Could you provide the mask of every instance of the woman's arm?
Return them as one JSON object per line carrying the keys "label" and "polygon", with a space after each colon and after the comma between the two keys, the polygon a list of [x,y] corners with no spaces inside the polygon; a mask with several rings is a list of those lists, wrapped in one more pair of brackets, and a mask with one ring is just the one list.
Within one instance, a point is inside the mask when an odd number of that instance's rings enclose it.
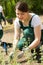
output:
{"label": "woman's arm", "polygon": [[35,39],[34,40],[29,46],[30,49],[32,49],[36,47],[40,44],[41,34],[41,26],[39,25],[35,27],[34,30]]}
{"label": "woman's arm", "polygon": [[16,46],[20,38],[20,34],[21,32],[20,28],[15,25],[14,28],[14,36],[13,47],[14,52],[16,47]]}

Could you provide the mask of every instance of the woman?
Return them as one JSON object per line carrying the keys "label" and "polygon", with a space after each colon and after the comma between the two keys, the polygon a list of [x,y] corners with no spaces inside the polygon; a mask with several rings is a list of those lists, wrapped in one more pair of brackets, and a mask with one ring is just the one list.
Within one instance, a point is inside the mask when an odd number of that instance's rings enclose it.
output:
{"label": "woman", "polygon": [[[19,50],[22,50],[23,49],[23,45],[22,42],[20,42],[23,37],[20,40],[20,34],[21,34],[21,25],[20,25],[20,20],[22,24],[24,27],[29,26],[30,20],[31,20],[31,27],[33,27],[34,30],[34,36],[33,36],[34,37],[34,40],[30,43],[30,45],[28,46],[28,48],[25,49],[25,50],[28,49],[29,50],[29,49],[31,50],[35,48],[40,44],[40,39],[41,39],[41,22],[39,16],[33,13],[31,13],[29,12],[28,5],[25,2],[19,2],[16,4],[15,11],[16,12],[16,16],[17,18],[15,19],[15,21],[14,21],[14,31],[15,33],[14,33],[14,43],[13,43],[13,51],[15,51],[16,45],[19,48]],[[24,29],[22,29],[24,31]],[[29,37],[27,36],[27,37]],[[32,19],[32,20],[31,20]],[[24,42],[24,41],[23,41]],[[21,45],[20,45],[21,44]]]}

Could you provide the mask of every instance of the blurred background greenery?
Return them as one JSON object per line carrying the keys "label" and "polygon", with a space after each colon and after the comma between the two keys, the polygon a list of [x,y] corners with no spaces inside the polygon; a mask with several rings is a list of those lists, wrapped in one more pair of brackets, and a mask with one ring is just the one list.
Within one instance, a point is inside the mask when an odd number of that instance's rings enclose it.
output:
{"label": "blurred background greenery", "polygon": [[14,11],[15,6],[18,1],[25,1],[28,5],[29,9],[33,12],[38,14],[41,15],[43,14],[43,0],[0,0],[0,3],[3,7],[6,18],[14,18],[15,16],[15,9]]}

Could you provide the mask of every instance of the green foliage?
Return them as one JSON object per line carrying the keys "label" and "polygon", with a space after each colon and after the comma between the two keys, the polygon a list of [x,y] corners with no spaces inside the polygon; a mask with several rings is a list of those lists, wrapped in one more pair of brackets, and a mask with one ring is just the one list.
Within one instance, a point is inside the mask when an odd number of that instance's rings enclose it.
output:
{"label": "green foliage", "polygon": [[[39,14],[43,14],[43,0],[23,0],[24,1],[28,4],[29,10],[33,11],[34,12]],[[22,1],[22,0],[21,0],[21,1]]]}
{"label": "green foliage", "polygon": [[15,13],[14,8],[15,4],[14,0],[9,0],[11,1],[7,2],[7,18],[10,18],[15,17]]}
{"label": "green foliage", "polygon": [[41,10],[41,1],[42,0],[38,1],[40,0],[35,1],[37,0],[32,0],[31,3],[32,5],[30,9],[34,12],[40,14],[42,12],[40,11],[43,10],[42,8]]}
{"label": "green foliage", "polygon": [[15,1],[13,0],[3,0],[5,1],[1,1],[1,3],[3,7],[5,14],[6,18],[11,18],[15,17],[15,10],[14,12]]}
{"label": "green foliage", "polygon": [[11,18],[15,17],[15,12],[14,7],[15,9],[15,4],[19,1],[24,1],[28,4],[29,10],[30,10],[34,12],[39,14],[43,14],[43,0],[0,0],[0,3],[3,7],[6,18]]}

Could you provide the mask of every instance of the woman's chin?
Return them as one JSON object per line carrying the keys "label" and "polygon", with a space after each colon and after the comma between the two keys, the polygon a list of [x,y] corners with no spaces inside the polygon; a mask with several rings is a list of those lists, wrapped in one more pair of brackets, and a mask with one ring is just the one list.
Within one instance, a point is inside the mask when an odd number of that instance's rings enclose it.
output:
{"label": "woman's chin", "polygon": [[21,21],[22,21],[22,19],[18,19]]}

